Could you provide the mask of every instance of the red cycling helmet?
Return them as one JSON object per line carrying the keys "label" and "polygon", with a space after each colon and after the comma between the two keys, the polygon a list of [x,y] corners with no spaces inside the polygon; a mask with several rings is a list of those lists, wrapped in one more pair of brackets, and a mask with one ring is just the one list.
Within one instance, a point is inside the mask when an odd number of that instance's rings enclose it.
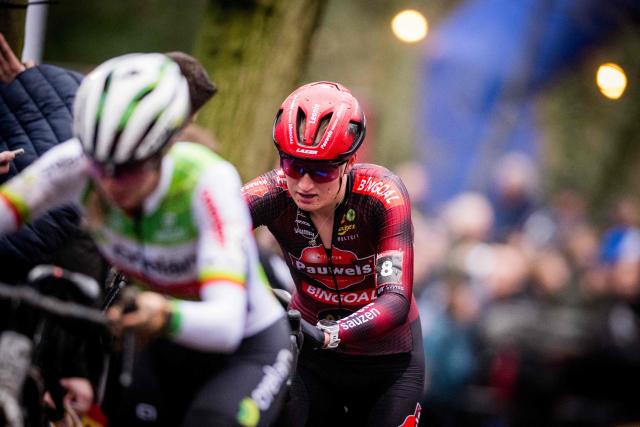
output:
{"label": "red cycling helmet", "polygon": [[290,94],[282,104],[276,116],[273,127],[273,140],[280,153],[292,157],[309,160],[344,162],[356,152],[364,140],[366,128],[365,117],[359,103],[347,88],[337,83],[322,81],[302,86]]}

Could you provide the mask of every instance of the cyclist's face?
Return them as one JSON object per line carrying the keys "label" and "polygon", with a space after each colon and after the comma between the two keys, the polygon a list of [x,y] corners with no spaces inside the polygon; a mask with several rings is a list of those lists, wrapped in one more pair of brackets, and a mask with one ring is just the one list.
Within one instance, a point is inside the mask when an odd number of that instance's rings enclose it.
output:
{"label": "cyclist's face", "polygon": [[98,165],[92,163],[91,172],[94,181],[100,190],[108,200],[126,212],[134,212],[140,207],[145,199],[156,187],[159,181],[161,159],[155,158],[146,161],[138,165],[121,168],[117,168],[112,171],[106,171]]}
{"label": "cyclist's face", "polygon": [[[294,201],[299,208],[309,212],[319,211],[325,208],[334,208],[336,204],[340,202],[344,196],[344,190],[346,187],[346,176],[352,167],[353,159],[348,162],[337,166],[337,172],[332,180],[324,182],[320,182],[313,179],[313,172],[304,171],[301,177],[299,173],[288,174],[284,168],[288,189]],[[342,186],[339,184],[342,176]],[[324,181],[324,179],[319,180]]]}

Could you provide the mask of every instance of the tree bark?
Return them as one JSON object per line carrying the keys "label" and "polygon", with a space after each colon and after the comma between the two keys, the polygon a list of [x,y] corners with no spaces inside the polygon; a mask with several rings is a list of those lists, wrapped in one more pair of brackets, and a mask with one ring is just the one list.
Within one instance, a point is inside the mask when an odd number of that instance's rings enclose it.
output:
{"label": "tree bark", "polygon": [[208,2],[207,14],[195,42],[194,54],[203,64],[219,88],[219,92],[214,99],[205,106],[198,116],[198,123],[214,132],[220,145],[221,154],[237,167],[243,179],[247,180],[273,167],[276,159],[276,152],[271,141],[271,128],[277,109],[289,92],[297,86],[305,69],[312,37],[324,9],[325,0],[212,0]]}
{"label": "tree bark", "polygon": [[26,15],[26,11],[28,0],[11,0],[13,1],[0,0],[0,31],[4,36],[7,41],[18,57],[20,57],[23,47]]}

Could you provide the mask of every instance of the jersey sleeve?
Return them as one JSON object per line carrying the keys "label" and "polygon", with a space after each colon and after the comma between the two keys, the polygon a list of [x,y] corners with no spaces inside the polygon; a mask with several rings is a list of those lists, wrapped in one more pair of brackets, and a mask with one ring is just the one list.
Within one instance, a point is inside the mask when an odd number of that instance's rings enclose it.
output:
{"label": "jersey sleeve", "polygon": [[286,179],[283,173],[279,168],[268,172],[255,178],[244,185],[241,190],[243,196],[249,207],[252,220],[253,227],[256,228],[262,225],[269,225],[284,209],[288,195],[286,184]]}
{"label": "jersey sleeve", "polygon": [[174,340],[184,345],[201,350],[228,353],[233,352],[241,342],[246,320],[248,299],[246,285],[248,275],[250,246],[254,244],[251,229],[249,214],[240,193],[240,180],[234,168],[228,163],[221,160],[203,174],[194,195],[193,204],[194,219],[198,230],[198,251],[197,260],[201,301],[178,301],[175,308],[180,319],[178,328],[174,333]]}
{"label": "jersey sleeve", "polygon": [[[413,232],[410,201],[406,190],[400,179],[394,175],[385,176],[386,195],[379,200],[376,218],[374,225],[380,232],[376,247],[376,300],[338,322],[339,326],[339,337],[344,344],[363,339],[368,339],[385,334],[405,322],[411,306],[413,279]],[[389,197],[390,191],[393,191],[394,196]]]}
{"label": "jersey sleeve", "polygon": [[17,175],[0,187],[0,234],[5,234],[19,228],[22,224],[40,216],[51,209],[71,204],[79,204],[82,192],[88,182],[88,160],[84,157],[81,145],[78,140],[72,139],[50,149],[41,157]]}

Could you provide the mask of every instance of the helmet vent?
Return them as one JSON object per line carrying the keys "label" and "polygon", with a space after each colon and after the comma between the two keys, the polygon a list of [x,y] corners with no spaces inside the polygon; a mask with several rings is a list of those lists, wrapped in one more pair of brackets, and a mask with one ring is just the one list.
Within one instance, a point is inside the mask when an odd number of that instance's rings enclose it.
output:
{"label": "helmet vent", "polygon": [[363,127],[360,123],[350,122],[348,126],[347,132],[348,134],[353,136],[354,140],[354,142],[359,141],[363,136]]}
{"label": "helmet vent", "polygon": [[322,139],[325,135],[330,122],[332,117],[332,114],[328,114],[322,118],[318,127],[318,130],[315,137],[314,144],[312,145],[316,146],[319,145]]}
{"label": "helmet vent", "polygon": [[143,133],[134,147],[132,151],[132,152],[136,153],[135,152],[140,146],[147,136],[151,130],[155,125],[160,117],[163,111],[160,111],[155,117],[149,124]]}
{"label": "helmet vent", "polygon": [[296,127],[297,131],[297,137],[299,145],[306,145],[305,133],[306,127],[306,115],[303,110],[299,108],[298,110]]}
{"label": "helmet vent", "polygon": [[[121,137],[129,121],[133,115],[141,101],[155,89],[156,85],[155,83],[144,88],[134,97],[125,110],[120,120],[112,141],[109,156],[109,158],[113,158]],[[136,149],[140,145],[165,109],[162,109],[154,118],[144,132],[135,147]],[[133,152],[135,152],[134,148]]]}
{"label": "helmet vent", "polygon": [[272,137],[273,141],[277,144],[275,132],[281,120],[283,112],[283,110],[281,107],[278,111],[274,120],[274,123],[272,127]]}
{"label": "helmet vent", "polygon": [[97,146],[97,140],[98,138],[102,114],[106,100],[107,95],[113,75],[112,71],[105,79],[104,87],[101,94],[97,111],[96,115],[94,131],[92,141],[93,152],[95,153]]}

